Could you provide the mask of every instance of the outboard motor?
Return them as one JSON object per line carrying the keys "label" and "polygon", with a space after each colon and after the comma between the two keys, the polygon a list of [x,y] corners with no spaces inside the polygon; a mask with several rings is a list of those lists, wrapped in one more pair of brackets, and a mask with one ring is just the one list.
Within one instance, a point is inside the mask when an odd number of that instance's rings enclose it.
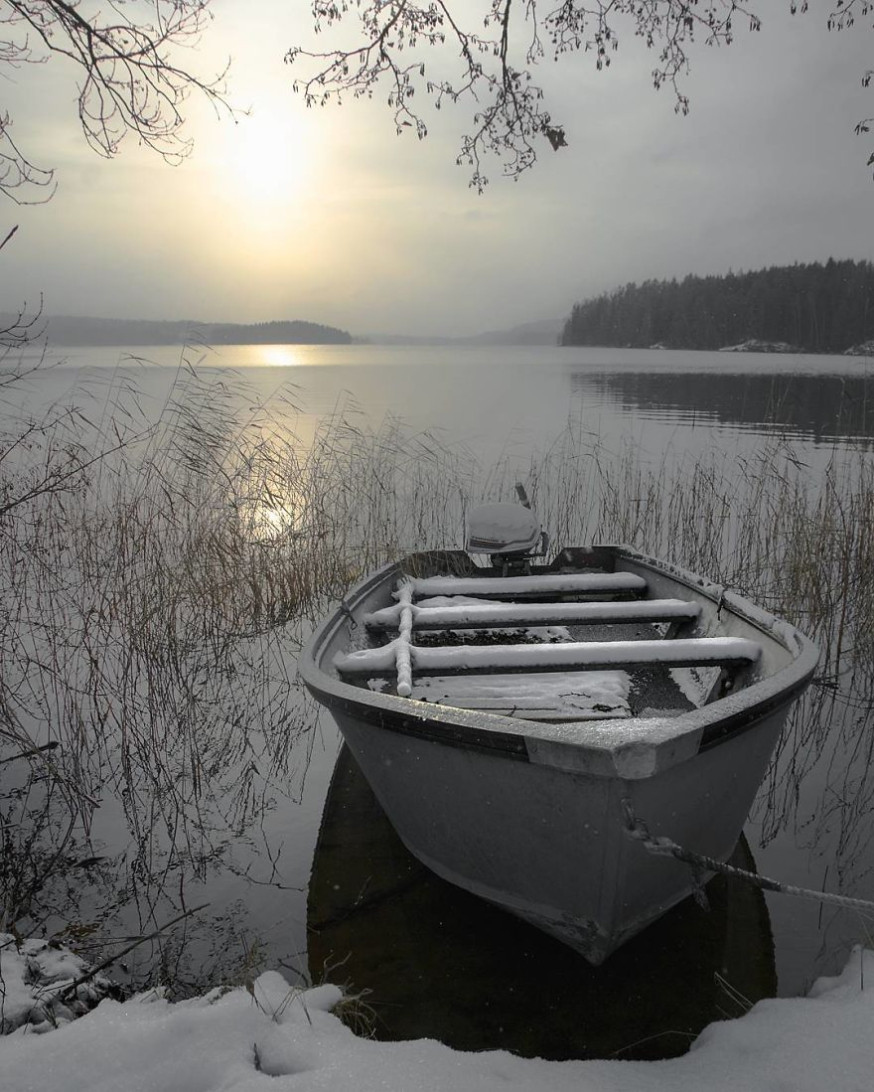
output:
{"label": "outboard motor", "polygon": [[545,555],[548,544],[548,536],[542,529],[538,519],[530,507],[523,486],[516,486],[522,504],[504,502],[484,504],[472,508],[468,514],[465,548],[468,553],[489,555],[491,565],[506,574],[523,573],[528,571],[532,557]]}

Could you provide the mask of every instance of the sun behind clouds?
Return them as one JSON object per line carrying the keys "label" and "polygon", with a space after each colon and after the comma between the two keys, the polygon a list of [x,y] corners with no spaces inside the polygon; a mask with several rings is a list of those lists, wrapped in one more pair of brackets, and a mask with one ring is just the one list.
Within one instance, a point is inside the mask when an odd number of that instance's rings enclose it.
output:
{"label": "sun behind clouds", "polygon": [[251,116],[243,116],[231,132],[226,129],[214,157],[213,186],[215,191],[232,205],[252,229],[269,231],[286,220],[306,197],[315,177],[314,167],[317,155],[312,136],[288,108],[258,108]]}

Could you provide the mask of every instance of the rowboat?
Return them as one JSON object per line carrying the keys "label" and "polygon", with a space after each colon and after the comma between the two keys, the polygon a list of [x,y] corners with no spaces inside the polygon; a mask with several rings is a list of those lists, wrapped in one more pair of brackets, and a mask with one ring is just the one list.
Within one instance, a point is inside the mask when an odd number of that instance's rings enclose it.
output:
{"label": "rowboat", "polygon": [[310,692],[330,711],[380,804],[408,850],[438,876],[505,909],[568,944],[595,965],[699,887],[703,876],[676,859],[648,852],[653,840],[668,838],[691,853],[726,861],[734,849],[788,713],[816,669],[819,650],[800,631],[740,596],[688,571],[620,545],[562,548],[547,562],[545,539],[531,509],[516,504],[482,505],[470,513],[465,550],[418,552],[363,579],[316,631],[299,658],[299,671]]}

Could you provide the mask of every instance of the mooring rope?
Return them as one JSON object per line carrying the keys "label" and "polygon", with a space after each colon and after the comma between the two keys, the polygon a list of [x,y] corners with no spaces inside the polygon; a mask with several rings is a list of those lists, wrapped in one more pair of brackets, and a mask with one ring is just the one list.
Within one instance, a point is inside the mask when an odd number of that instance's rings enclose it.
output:
{"label": "mooring rope", "polygon": [[622,803],[626,818],[626,829],[629,835],[642,843],[647,850],[656,855],[669,856],[690,866],[696,878],[703,872],[715,872],[747,882],[764,890],[808,899],[831,905],[874,913],[874,902],[867,900],[799,887],[759,875],[685,848],[666,837],[653,835],[644,821],[635,816],[631,803],[626,797]]}

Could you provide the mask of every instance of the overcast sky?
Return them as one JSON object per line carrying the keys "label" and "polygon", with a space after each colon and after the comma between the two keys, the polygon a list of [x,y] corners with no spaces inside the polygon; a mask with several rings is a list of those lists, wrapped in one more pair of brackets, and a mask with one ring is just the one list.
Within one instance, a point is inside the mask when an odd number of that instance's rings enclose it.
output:
{"label": "overcast sky", "polygon": [[390,112],[377,101],[309,111],[291,89],[292,72],[282,61],[287,47],[309,39],[309,0],[216,0],[214,22],[195,60],[205,72],[224,56],[232,57],[231,97],[252,112],[234,125],[192,99],[188,132],[197,141],[192,157],[174,169],[128,139],[116,160],[104,161],[88,149],[77,126],[75,72],[60,63],[4,72],[3,102],[13,118],[15,138],[39,164],[57,167],[58,190],[48,205],[19,208],[5,200],[0,230],[20,229],[0,255],[0,311],[43,299],[47,314],[238,321],[300,318],[336,325],[357,333],[467,334],[566,314],[574,302],[631,280],[722,272],[831,257],[874,259],[874,182],[865,163],[874,139],[854,135],[855,122],[874,113],[874,90],[862,89],[862,76],[874,63],[874,15],[840,35],[824,29],[831,2],[812,0],[807,16],[789,16],[789,0],[754,0],[765,26],[757,35],[740,28],[730,49],[695,48],[686,87],[693,105],[689,117],[675,116],[672,92],[651,90],[652,58],[627,28],[610,70],[598,73],[585,55],[540,69],[553,118],[565,125],[569,146],[555,153],[545,144],[537,167],[516,183],[502,180],[496,164],[483,197],[468,187],[469,171],[454,164],[464,115],[435,114],[428,139],[396,135]]}

